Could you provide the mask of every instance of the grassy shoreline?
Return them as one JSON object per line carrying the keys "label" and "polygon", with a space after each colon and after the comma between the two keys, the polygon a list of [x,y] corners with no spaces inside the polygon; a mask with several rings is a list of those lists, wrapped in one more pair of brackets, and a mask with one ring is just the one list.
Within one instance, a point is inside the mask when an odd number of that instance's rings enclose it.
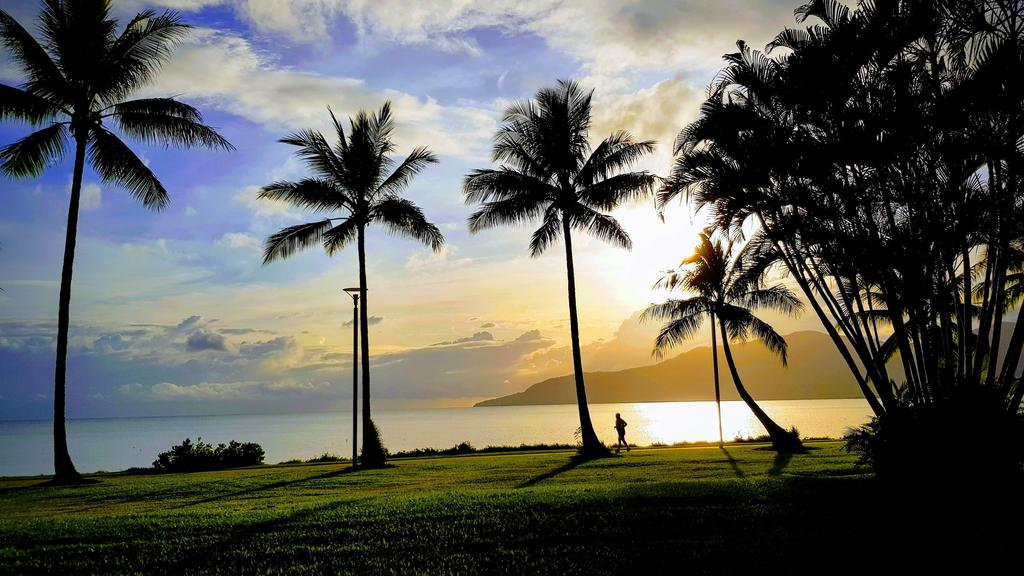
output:
{"label": "grassy shoreline", "polygon": [[[399,460],[392,469],[351,471],[343,463],[293,464],[182,474],[96,476],[96,484],[67,487],[43,486],[39,478],[0,480],[0,574],[102,574],[535,573],[748,573],[752,570],[798,573],[820,571],[825,561],[833,573],[876,562],[860,553],[858,534],[890,543],[897,554],[917,538],[927,539],[936,559],[960,550],[1009,549],[1011,542],[974,521],[961,534],[961,516],[943,507],[892,508],[873,476],[854,466],[856,457],[845,452],[839,442],[816,442],[807,454],[778,455],[757,445],[648,449],[636,449],[619,457],[580,462],[564,451],[435,456]],[[952,538],[958,546],[942,546]]]}

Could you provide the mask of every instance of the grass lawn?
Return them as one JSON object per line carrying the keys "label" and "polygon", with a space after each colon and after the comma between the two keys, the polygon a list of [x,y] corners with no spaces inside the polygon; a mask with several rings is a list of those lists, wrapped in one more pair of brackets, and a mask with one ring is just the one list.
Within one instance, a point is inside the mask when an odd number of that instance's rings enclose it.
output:
{"label": "grass lawn", "polygon": [[0,479],[0,573],[11,574],[336,574],[394,574],[741,573],[850,573],[898,567],[948,567],[970,560],[978,570],[1002,556],[1019,563],[1020,515],[1014,532],[997,531],[993,511],[974,504],[975,495],[891,496],[892,491],[858,468],[838,442],[813,443],[811,452],[786,458],[755,445],[635,450],[623,456],[579,463],[567,452],[517,453],[396,460],[390,469],[350,472],[341,464],[283,465],[193,474],[96,476],[98,483],[73,487],[43,487],[38,479]]}

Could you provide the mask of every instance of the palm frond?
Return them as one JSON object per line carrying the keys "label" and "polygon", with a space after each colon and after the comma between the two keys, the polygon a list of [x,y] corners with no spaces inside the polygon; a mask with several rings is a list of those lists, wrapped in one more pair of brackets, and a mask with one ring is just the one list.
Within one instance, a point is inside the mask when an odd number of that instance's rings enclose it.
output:
{"label": "palm frond", "polygon": [[90,132],[89,151],[89,160],[95,170],[104,181],[112,182],[124,187],[148,208],[160,210],[169,205],[169,197],[166,190],[153,173],[117,136],[104,129],[100,128]]}
{"label": "palm frond", "polygon": [[11,57],[22,69],[27,77],[23,87],[25,91],[50,101],[65,106],[71,104],[70,88],[59,68],[39,42],[12,17],[5,11],[0,8],[0,38]]}
{"label": "palm frond", "polygon": [[626,203],[642,199],[649,196],[658,182],[658,176],[645,172],[630,172],[610,177],[579,191],[580,202],[589,207],[600,210],[613,210]]}
{"label": "palm frond", "polygon": [[348,180],[346,164],[341,161],[322,134],[314,130],[304,128],[278,140],[281,143],[297,147],[296,155],[310,166],[319,177],[324,179],[343,183]]}
{"label": "palm frond", "polygon": [[325,236],[332,228],[332,222],[329,218],[324,220],[287,227],[268,237],[265,243],[263,264],[267,265],[275,260],[286,259],[299,250],[323,244],[325,240]]}
{"label": "palm frond", "polygon": [[532,234],[529,248],[531,257],[536,257],[542,254],[558,237],[562,230],[562,220],[560,212],[556,205],[552,204],[546,209],[541,227]]}
{"label": "palm frond", "polygon": [[599,212],[582,205],[576,205],[570,210],[563,209],[563,218],[567,219],[571,227],[584,230],[591,235],[603,241],[628,250],[632,249],[632,240],[614,217]]}
{"label": "palm frond", "polygon": [[41,129],[3,148],[0,152],[0,170],[9,175],[18,178],[39,176],[49,166],[55,164],[60,161],[64,154],[68,138],[68,130],[64,124],[54,124],[46,128]]}
{"label": "palm frond", "polygon": [[44,98],[17,88],[0,84],[0,121],[9,120],[20,121],[35,126],[52,121],[61,113],[63,109]]}
{"label": "palm frond", "polygon": [[326,232],[323,236],[323,242],[324,248],[328,256],[333,256],[342,250],[353,241],[357,238],[358,228],[358,221],[354,218],[349,217]]}
{"label": "palm frond", "polygon": [[737,298],[734,302],[751,309],[762,309],[779,311],[790,316],[795,316],[803,310],[804,304],[795,294],[783,285],[775,285],[770,287],[748,290]]}
{"label": "palm frond", "polygon": [[107,59],[97,70],[100,82],[96,87],[97,97],[103,102],[115,102],[124,98],[134,91],[151,82],[154,75],[171,56],[174,48],[190,33],[192,27],[182,22],[179,13],[167,10],[161,14],[148,10],[136,15],[127,25],[110,47]]}
{"label": "palm frond", "polygon": [[655,141],[635,142],[627,131],[618,131],[601,142],[593,151],[575,178],[575,182],[578,187],[584,188],[595,184],[622,170],[630,167],[645,156],[655,152]]}
{"label": "palm frond", "polygon": [[545,209],[546,197],[535,193],[522,193],[505,199],[486,202],[468,218],[470,233],[476,233],[484,229],[501,225],[520,224],[536,218],[542,215]]}
{"label": "palm frond", "polygon": [[488,202],[507,199],[524,194],[528,196],[553,198],[559,193],[558,189],[541,180],[508,167],[503,166],[498,169],[484,169],[474,170],[465,177],[463,188],[465,203]]}
{"label": "palm frond", "polygon": [[234,150],[233,145],[221,136],[213,129],[200,123],[184,118],[157,113],[130,111],[124,111],[113,114],[122,132],[126,135],[137,140],[151,144],[174,145],[188,148],[195,147],[219,148],[225,150]]}
{"label": "palm frond", "polygon": [[326,212],[343,209],[353,212],[355,207],[351,199],[341,190],[328,181],[317,178],[306,178],[295,182],[279,181],[263,187],[259,193],[257,198],[286,202],[294,206],[310,210],[314,212]]}
{"label": "palm frond", "polygon": [[438,163],[438,158],[426,148],[421,146],[413,150],[406,158],[378,187],[377,193],[381,195],[389,195],[396,194],[408,186],[409,182],[428,165]]}
{"label": "palm frond", "polygon": [[390,233],[418,240],[428,246],[435,251],[440,251],[444,244],[444,237],[436,226],[427,221],[421,209],[409,200],[395,196],[389,196],[380,200],[372,207],[371,220],[380,223]]}

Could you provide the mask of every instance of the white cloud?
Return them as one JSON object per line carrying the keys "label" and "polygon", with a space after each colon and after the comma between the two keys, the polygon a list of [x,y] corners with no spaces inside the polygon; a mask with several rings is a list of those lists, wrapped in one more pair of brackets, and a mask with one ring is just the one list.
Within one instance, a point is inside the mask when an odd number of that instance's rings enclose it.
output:
{"label": "white cloud", "polygon": [[259,247],[260,243],[256,238],[244,233],[225,233],[218,242],[222,245],[234,249],[249,249]]}
{"label": "white cloud", "polygon": [[430,97],[422,97],[391,89],[380,90],[369,87],[360,79],[324,75],[280,66],[267,55],[259,52],[245,39],[234,34],[208,29],[196,29],[191,40],[178,49],[175,56],[162,70],[157,84],[146,91],[151,95],[179,94],[185,100],[205,100],[211,106],[264,125],[278,133],[307,127],[327,132],[331,128],[327,107],[331,106],[337,115],[343,118],[363,109],[376,111],[386,100],[392,102],[397,125],[395,140],[398,153],[406,152],[419,145],[427,145],[436,153],[477,159],[486,156],[497,121],[491,110],[466,106],[443,106]]}
{"label": "white cloud", "polygon": [[94,183],[83,184],[81,191],[81,199],[80,201],[82,209],[87,210],[92,210],[100,208],[102,204],[102,191],[99,185]]}

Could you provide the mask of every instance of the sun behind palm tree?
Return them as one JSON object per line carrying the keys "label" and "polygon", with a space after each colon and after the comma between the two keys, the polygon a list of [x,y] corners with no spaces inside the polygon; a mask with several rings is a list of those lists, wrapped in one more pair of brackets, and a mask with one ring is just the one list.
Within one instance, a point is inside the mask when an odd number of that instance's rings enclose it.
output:
{"label": "sun behind palm tree", "polygon": [[475,170],[466,177],[464,184],[465,202],[483,204],[469,219],[470,232],[474,232],[504,224],[516,224],[540,218],[543,224],[531,235],[530,256],[538,256],[562,235],[565,244],[572,353],[582,441],[582,454],[588,456],[607,454],[607,449],[597,437],[589,415],[580,348],[571,234],[572,229],[584,231],[626,249],[632,247],[630,238],[613,217],[604,213],[630,200],[643,197],[651,192],[658,178],[646,172],[622,172],[654,149],[652,141],[635,142],[627,132],[619,131],[606,138],[592,151],[589,140],[592,92],[585,92],[573,81],[558,81],[557,87],[540,89],[534,100],[515,102],[506,109],[504,123],[495,136],[493,160],[502,164],[498,169]]}
{"label": "sun behind palm tree", "polygon": [[120,35],[115,34],[119,22],[109,17],[110,2],[103,0],[47,0],[40,16],[41,44],[6,12],[0,9],[0,40],[24,73],[26,82],[19,88],[0,84],[0,120],[10,119],[43,128],[0,150],[0,171],[18,178],[39,176],[47,166],[57,163],[73,143],[74,163],[59,300],[54,402],[54,461],[56,482],[71,482],[79,479],[67,449],[65,417],[66,377],[71,288],[83,174],[87,159],[101,179],[124,187],[149,209],[160,210],[169,204],[167,191],[143,161],[110,128],[113,123],[123,135],[142,142],[230,149],[230,143],[204,124],[198,110],[171,98],[125,99],[134,91],[150,83],[175,46],[189,30],[175,12],[144,11],[129,21]]}
{"label": "sun behind palm tree", "polygon": [[[285,228],[266,239],[263,264],[289,257],[298,250],[322,245],[329,256],[341,250],[353,241],[357,242],[360,297],[360,319],[363,441],[361,458],[363,466],[379,466],[385,462],[386,456],[370,411],[368,320],[365,231],[370,224],[380,223],[388,232],[418,240],[437,251],[443,247],[444,239],[437,227],[428,222],[419,207],[399,195],[417,174],[429,164],[438,162],[436,157],[424,147],[415,148],[393,171],[394,161],[387,155],[395,149],[391,139],[395,126],[391,113],[391,105],[388,101],[375,116],[361,110],[350,122],[349,134],[329,109],[338,140],[333,148],[319,132],[303,129],[279,141],[299,148],[297,154],[312,169],[314,176],[294,182],[275,182],[263,188],[259,197],[287,202],[301,208],[325,215],[324,219]],[[325,216],[339,213],[343,216]]]}
{"label": "sun behind palm tree", "polygon": [[707,317],[712,323],[712,340],[715,368],[715,387],[719,418],[719,431],[721,436],[721,417],[715,336],[716,323],[722,339],[723,349],[737,392],[767,431],[776,450],[790,452],[803,450],[799,437],[776,424],[757,404],[742,384],[730,349],[730,339],[744,339],[751,334],[759,338],[764,346],[778,355],[786,365],[786,341],[768,324],[754,316],[752,309],[771,309],[794,315],[803,307],[801,301],[782,285],[764,287],[762,281],[764,272],[773,260],[770,254],[757,254],[751,249],[756,243],[748,243],[735,257],[731,257],[732,245],[724,249],[720,240],[712,241],[708,232],[703,232],[694,254],[684,260],[680,269],[667,273],[656,287],[685,290],[697,295],[686,299],[673,299],[661,304],[652,304],[642,313],[641,320],[667,320],[656,339],[655,352],[659,354],[680,344],[695,333]]}

